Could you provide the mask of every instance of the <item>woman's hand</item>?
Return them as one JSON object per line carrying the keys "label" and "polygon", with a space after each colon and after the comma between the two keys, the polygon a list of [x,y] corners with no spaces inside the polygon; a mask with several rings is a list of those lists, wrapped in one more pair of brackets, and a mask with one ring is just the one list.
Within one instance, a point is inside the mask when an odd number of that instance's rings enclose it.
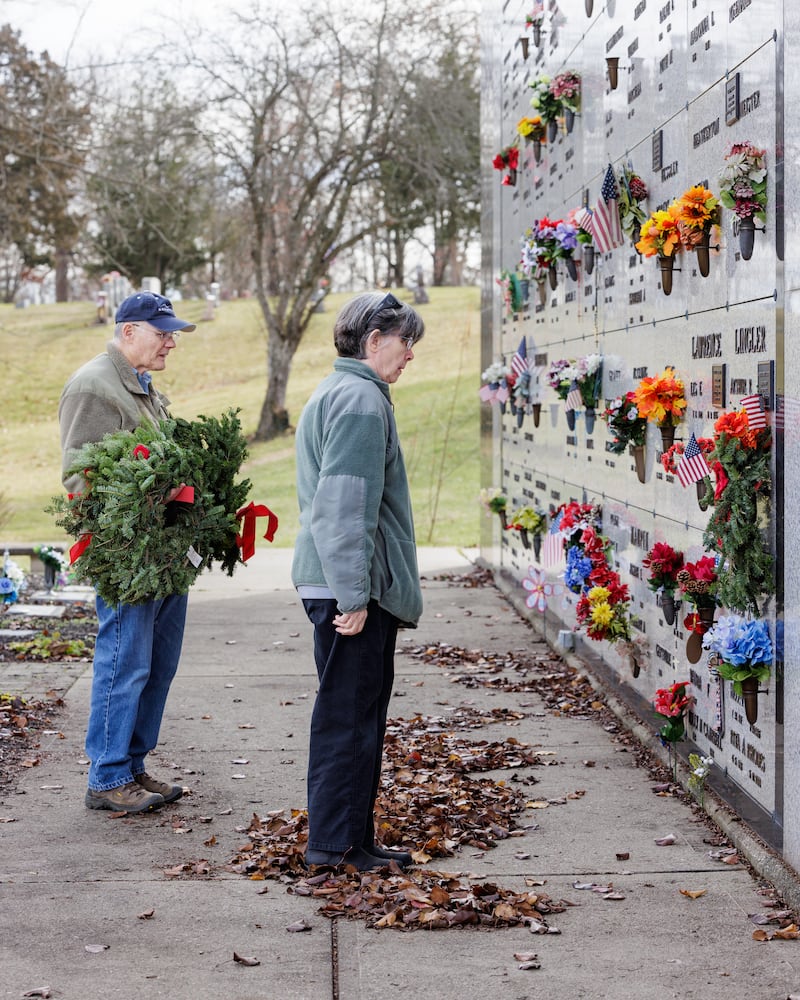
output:
{"label": "woman's hand", "polygon": [[334,627],[339,634],[347,636],[351,636],[359,634],[363,628],[367,618],[367,609],[365,608],[357,611],[336,615],[333,620]]}

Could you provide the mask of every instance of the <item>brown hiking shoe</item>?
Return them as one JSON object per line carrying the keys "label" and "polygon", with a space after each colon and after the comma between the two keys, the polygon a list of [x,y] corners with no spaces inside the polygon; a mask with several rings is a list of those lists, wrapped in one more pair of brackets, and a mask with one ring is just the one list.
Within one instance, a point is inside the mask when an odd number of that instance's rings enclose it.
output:
{"label": "brown hiking shoe", "polygon": [[165,803],[170,803],[180,798],[184,793],[183,786],[159,781],[145,772],[134,776],[134,781],[144,789],[150,792],[160,794],[163,798]]}
{"label": "brown hiking shoe", "polygon": [[91,809],[105,809],[135,813],[145,812],[157,809],[164,805],[165,801],[162,795],[148,791],[135,781],[131,781],[124,785],[103,791],[88,789],[85,796],[85,805]]}

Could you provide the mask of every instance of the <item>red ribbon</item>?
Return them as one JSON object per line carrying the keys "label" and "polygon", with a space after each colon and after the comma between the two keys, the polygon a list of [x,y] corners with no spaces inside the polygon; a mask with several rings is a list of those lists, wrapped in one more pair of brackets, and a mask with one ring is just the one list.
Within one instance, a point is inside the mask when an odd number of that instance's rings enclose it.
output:
{"label": "red ribbon", "polygon": [[264,505],[257,505],[252,502],[238,511],[236,515],[237,520],[244,518],[241,533],[236,535],[236,542],[241,550],[242,560],[245,562],[255,554],[255,537],[256,521],[258,517],[268,517],[268,523],[267,530],[263,536],[267,541],[272,542],[278,526],[278,518],[271,510]]}
{"label": "red ribbon", "polygon": [[193,486],[185,486],[173,497],[173,501],[177,502],[181,502],[189,504],[193,504],[195,499],[195,492]]}
{"label": "red ribbon", "polygon": [[69,552],[70,564],[74,563],[86,550],[88,548],[91,541],[91,533],[84,533],[79,539],[70,549]]}

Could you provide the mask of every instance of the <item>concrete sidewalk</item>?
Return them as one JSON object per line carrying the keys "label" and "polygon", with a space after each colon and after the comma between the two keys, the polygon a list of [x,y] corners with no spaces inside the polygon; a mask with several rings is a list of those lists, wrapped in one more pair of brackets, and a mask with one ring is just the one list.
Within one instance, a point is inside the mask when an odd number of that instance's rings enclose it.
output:
{"label": "concrete sidewalk", "polygon": [[[290,552],[264,548],[231,579],[219,574],[202,575],[192,592],[184,652],[151,770],[184,782],[191,794],[155,815],[118,819],[83,808],[86,768],[82,745],[91,669],[36,668],[36,682],[67,692],[60,732],[42,737],[42,764],[21,774],[18,793],[1,800],[0,830],[0,998],[18,998],[47,986],[53,998],[145,1000],[167,997],[177,1000],[375,1000],[396,997],[442,1000],[618,998],[622,1000],[781,1000],[800,991],[800,942],[755,942],[750,914],[767,912],[768,899],[746,869],[711,858],[710,831],[693,810],[674,796],[658,796],[627,741],[595,720],[552,714],[537,696],[455,684],[445,669],[423,663],[402,650],[439,643],[494,652],[546,649],[495,587],[464,587],[436,576],[469,572],[469,559],[454,550],[420,550],[426,609],[419,630],[401,633],[391,717],[443,716],[460,705],[525,712],[516,725],[495,723],[469,732],[470,740],[520,740],[551,754],[555,766],[517,769],[513,777],[537,780],[531,798],[549,806],[527,810],[520,822],[531,829],[484,852],[467,852],[426,866],[522,891],[527,877],[544,882],[542,893],[576,904],[547,920],[562,933],[534,936],[526,928],[417,931],[368,930],[361,921],[323,918],[314,899],[293,896],[280,881],[254,882],[223,869],[244,843],[251,816],[304,807],[307,733],[315,686],[309,626],[288,579]],[[0,688],[26,694],[24,666],[0,663]],[[212,875],[168,877],[164,871],[204,861]],[[613,884],[621,900],[573,887],[575,883]],[[536,951],[542,968],[522,972],[514,955]],[[301,918],[312,926],[308,933],[289,933],[285,928]],[[233,952],[260,960],[254,968],[233,962]],[[676,839],[670,847],[655,844],[669,833]],[[696,900],[680,892],[704,889]],[[509,770],[490,774],[508,782]]]}

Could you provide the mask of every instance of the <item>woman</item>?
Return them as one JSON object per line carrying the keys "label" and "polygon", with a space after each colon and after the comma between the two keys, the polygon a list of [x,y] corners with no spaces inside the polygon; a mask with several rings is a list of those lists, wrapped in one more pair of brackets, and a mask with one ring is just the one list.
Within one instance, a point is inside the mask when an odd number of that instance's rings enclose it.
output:
{"label": "woman", "polygon": [[334,324],[334,343],[338,353],[333,370],[317,388],[302,413],[296,433],[297,473],[300,527],[291,575],[314,629],[314,650],[319,687],[312,715],[308,775],[309,830],[306,857],[308,864],[351,865],[368,871],[393,861],[409,865],[411,854],[387,850],[375,843],[373,810],[379,784],[387,709],[393,684],[396,635],[399,626],[416,627],[422,608],[409,489],[389,391],[414,356],[413,347],[425,333],[421,316],[389,294],[366,293],[345,304]]}

